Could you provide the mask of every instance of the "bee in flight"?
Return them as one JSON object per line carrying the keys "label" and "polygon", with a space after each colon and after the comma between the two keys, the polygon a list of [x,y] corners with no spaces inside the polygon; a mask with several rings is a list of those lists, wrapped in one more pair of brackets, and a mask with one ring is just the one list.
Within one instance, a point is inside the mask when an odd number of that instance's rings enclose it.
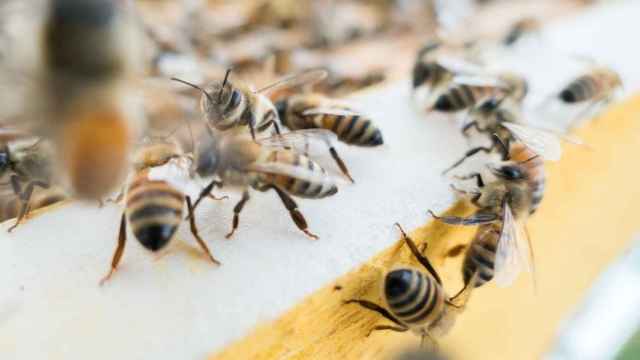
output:
{"label": "bee in flight", "polygon": [[142,146],[138,151],[134,160],[135,172],[127,184],[125,199],[125,208],[121,218],[117,246],[112,259],[110,271],[99,283],[103,284],[109,280],[116,270],[124,252],[127,236],[127,224],[131,227],[133,234],[143,247],[153,252],[159,251],[167,246],[176,235],[177,230],[183,219],[183,208],[186,201],[190,229],[193,236],[210,261],[216,264],[220,264],[212,255],[207,245],[200,236],[195,222],[194,209],[189,192],[191,159],[184,155],[177,144],[169,141],[155,141]]}
{"label": "bee in flight", "polygon": [[[128,167],[128,158],[139,118],[131,102],[126,100],[131,79],[139,73],[141,55],[136,51],[141,48],[136,41],[140,34],[128,2],[112,0],[52,0],[27,2],[32,7],[23,11],[22,17],[27,22],[34,20],[39,21],[32,33],[40,36],[40,40],[8,42],[9,46],[30,43],[42,44],[36,49],[35,61],[22,61],[18,56],[8,57],[0,67],[2,71],[8,73],[7,79],[16,78],[15,74],[24,74],[16,85],[25,89],[22,106],[13,113],[3,115],[2,123],[13,123],[23,125],[38,135],[52,139],[54,145],[57,168],[61,168],[61,181],[72,190],[74,198],[98,200],[117,186],[124,176]],[[16,10],[19,15],[20,3],[10,0],[0,12]],[[12,48],[8,53],[22,54],[27,52]],[[12,62],[23,62],[15,65],[24,69],[13,69]]]}
{"label": "bee in flight", "polygon": [[414,268],[400,267],[386,273],[382,290],[382,294],[386,304],[386,308],[370,301],[357,299],[346,300],[346,304],[356,303],[365,308],[376,312],[395,324],[393,325],[377,325],[369,332],[384,330],[403,332],[410,330],[421,337],[423,344],[426,337],[433,341],[432,336],[444,336],[454,324],[457,315],[463,311],[471,294],[472,286],[465,286],[456,296],[449,298],[446,294],[440,277],[428,259],[420,253],[412,239],[408,237],[400,225],[396,223],[402,234],[402,238],[409,248],[413,255],[424,268],[426,272]]}
{"label": "bee in flight", "polygon": [[284,86],[291,87],[299,86],[303,84],[308,85],[326,78],[327,72],[323,70],[313,70],[285,77],[256,91],[249,85],[239,81],[230,82],[229,77],[231,70],[227,70],[223,80],[213,82],[204,88],[181,79],[173,78],[172,79],[199,90],[202,94],[200,103],[200,107],[206,123],[214,129],[221,131],[225,131],[238,128],[248,128],[253,139],[256,140],[256,134],[266,131],[273,127],[276,133],[280,133],[278,113],[272,102],[264,93]]}
{"label": "bee in flight", "polygon": [[310,232],[306,220],[291,196],[314,199],[329,197],[337,193],[338,189],[336,179],[315,161],[295,149],[310,148],[315,139],[322,145],[336,137],[333,133],[319,129],[312,129],[292,132],[254,141],[243,134],[225,133],[208,134],[204,139],[198,142],[196,158],[196,173],[203,178],[215,177],[202,192],[194,207],[216,186],[229,185],[240,187],[242,191],[242,197],[235,207],[232,229],[227,235],[229,239],[238,227],[240,213],[250,198],[249,188],[264,192],[272,190],[278,195],[297,227],[310,238],[317,239],[316,235]]}
{"label": "bee in flight", "polygon": [[[383,145],[382,131],[369,118],[354,111],[347,105],[319,94],[300,94],[284,98],[275,102],[281,123],[291,130],[316,129],[326,129],[336,134],[339,140],[351,145],[367,147]],[[328,148],[331,155],[345,175],[353,182],[352,178],[346,166],[333,147]]]}
{"label": "bee in flight", "polygon": [[445,223],[455,225],[480,225],[465,257],[463,264],[463,275],[467,285],[471,280],[472,276],[477,275],[473,286],[480,286],[494,278],[499,286],[509,286],[522,270],[534,273],[533,254],[525,226],[528,217],[536,211],[543,198],[546,180],[542,158],[520,142],[510,145],[502,144],[503,160],[496,165],[488,166],[491,172],[497,179],[486,184],[480,172],[457,178],[461,180],[475,179],[477,188],[472,191],[465,191],[454,188],[460,194],[469,198],[478,209],[472,217],[438,216],[429,211],[434,218]]}

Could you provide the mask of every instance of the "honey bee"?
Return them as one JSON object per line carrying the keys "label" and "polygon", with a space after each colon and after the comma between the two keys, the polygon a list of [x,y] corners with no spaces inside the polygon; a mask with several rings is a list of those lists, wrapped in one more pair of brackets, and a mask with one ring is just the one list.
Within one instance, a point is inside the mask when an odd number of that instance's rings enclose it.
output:
{"label": "honey bee", "polygon": [[[338,190],[337,183],[329,173],[313,160],[295,150],[301,144],[319,136],[319,128],[312,131],[299,131],[278,135],[255,142],[246,136],[230,133],[218,133],[199,141],[196,156],[196,173],[203,178],[218,176],[202,192],[194,207],[215,187],[229,184],[243,188],[242,197],[235,207],[232,229],[225,237],[230,238],[237,228],[241,211],[250,198],[249,187],[262,192],[274,190],[280,198],[296,226],[310,238],[317,239],[316,235],[310,232],[306,220],[291,196],[315,199],[325,198],[336,194]],[[334,134],[327,131],[319,141],[324,142]]]}
{"label": "honey bee", "polygon": [[526,146],[516,142],[509,147],[503,144],[504,160],[496,165],[490,165],[489,170],[498,179],[487,184],[480,173],[474,173],[458,178],[462,180],[476,179],[477,189],[469,192],[455,189],[459,193],[470,198],[472,203],[478,207],[475,214],[467,218],[451,216],[438,216],[429,211],[435,219],[453,225],[480,225],[465,257],[463,264],[463,275],[467,285],[471,280],[471,276],[477,275],[473,285],[477,287],[493,279],[501,286],[509,286],[523,270],[534,273],[533,254],[525,225],[526,221],[538,208],[543,198],[545,186],[545,174],[543,160]]}
{"label": "honey bee", "polygon": [[[41,37],[38,48],[34,68],[19,72],[26,73],[24,85],[27,89],[23,108],[17,114],[37,135],[53,139],[58,168],[64,169],[61,181],[71,188],[75,199],[99,199],[115,187],[125,175],[137,117],[131,101],[125,101],[127,84],[138,73],[140,57],[136,50],[141,48],[135,41],[139,35],[127,2],[111,0],[51,0],[41,9],[42,21],[37,32]],[[36,17],[41,14],[34,10]],[[12,69],[3,69],[10,73]],[[8,116],[8,122],[14,119]]]}
{"label": "honey bee", "polygon": [[[282,125],[292,130],[315,129],[324,129],[329,130],[336,134],[339,140],[351,145],[370,147],[382,145],[384,141],[380,129],[376,127],[372,120],[352,110],[346,105],[319,94],[301,94],[292,96],[276,101],[275,105]],[[352,182],[354,181],[344,163],[337,153],[334,147],[330,147],[329,152],[342,171]]]}
{"label": "honey bee", "polygon": [[[34,189],[33,193],[28,203],[29,212],[47,207],[64,201],[69,198],[62,188],[53,186],[55,187],[43,188],[38,188]],[[15,218],[19,216],[22,210],[23,204],[19,196],[13,194],[5,196],[0,196],[0,222]]]}
{"label": "honey bee", "polygon": [[356,299],[346,300],[346,304],[356,303],[365,308],[376,312],[394,323],[396,325],[377,325],[369,332],[384,330],[403,332],[410,330],[421,337],[423,344],[426,337],[433,341],[432,335],[438,337],[446,334],[454,324],[457,315],[463,311],[471,294],[472,286],[466,286],[454,297],[449,298],[446,294],[440,277],[428,259],[420,253],[412,239],[408,237],[400,225],[396,224],[402,233],[402,237],[414,256],[427,271],[406,267],[399,267],[386,273],[382,290],[386,308],[370,301]]}
{"label": "honey bee", "polygon": [[502,41],[502,44],[506,46],[511,46],[518,42],[522,37],[526,35],[540,30],[542,25],[539,19],[534,18],[530,17],[526,17],[514,23],[505,36]]}
{"label": "honey bee", "polygon": [[42,139],[32,139],[25,138],[21,140],[15,139],[15,141],[0,143],[0,179],[8,179],[7,183],[10,187],[12,192],[15,197],[14,201],[20,205],[15,224],[8,229],[9,233],[17,227],[27,214],[31,207],[30,201],[34,191],[37,187],[45,189],[49,188],[52,178],[53,171],[52,164],[52,150],[49,142]]}
{"label": "honey bee", "polygon": [[134,160],[135,173],[128,182],[125,197],[125,208],[121,218],[117,246],[112,259],[110,271],[101,281],[101,285],[111,278],[116,270],[124,252],[127,236],[127,225],[130,226],[135,237],[143,247],[153,252],[161,251],[175,237],[177,230],[183,219],[183,207],[186,202],[191,233],[210,261],[216,264],[220,264],[212,255],[207,245],[200,236],[195,222],[194,209],[190,196],[186,194],[187,190],[186,184],[190,178],[191,160],[183,154],[178,145],[169,141],[155,141],[142,146],[138,151]]}
{"label": "honey bee", "polygon": [[575,104],[587,102],[591,102],[591,104],[606,104],[612,100],[615,91],[621,88],[623,84],[621,78],[618,73],[611,69],[603,66],[595,66],[590,69],[588,73],[582,75],[573,80],[558,93],[559,100],[566,104]]}
{"label": "honey bee", "polygon": [[285,77],[256,91],[249,85],[239,81],[232,82],[228,79],[231,71],[228,69],[222,82],[216,81],[203,88],[199,86],[177,78],[172,79],[199,90],[202,94],[200,105],[206,124],[219,131],[226,131],[231,129],[248,127],[252,138],[256,140],[256,133],[263,132],[273,127],[276,133],[280,133],[278,114],[276,109],[271,100],[262,93],[273,90],[282,86],[297,86],[301,84],[310,84],[325,78],[328,74],[323,70],[315,70]]}
{"label": "honey bee", "polygon": [[526,80],[520,76],[512,73],[503,73],[495,77],[489,76],[459,75],[454,77],[451,82],[437,97],[433,105],[434,110],[445,112],[455,112],[468,109],[488,98],[495,97],[508,96],[520,102],[527,95],[528,87]]}

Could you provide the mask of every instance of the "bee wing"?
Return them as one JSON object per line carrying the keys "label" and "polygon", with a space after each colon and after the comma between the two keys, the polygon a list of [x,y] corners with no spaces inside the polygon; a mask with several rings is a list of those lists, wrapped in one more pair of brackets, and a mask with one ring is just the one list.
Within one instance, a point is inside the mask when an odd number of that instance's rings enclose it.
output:
{"label": "bee wing", "polygon": [[333,107],[318,107],[314,108],[308,109],[302,112],[302,115],[306,116],[321,115],[326,115],[347,116],[357,116],[361,115],[360,113],[350,109]]}
{"label": "bee wing", "polygon": [[561,158],[562,150],[558,135],[546,130],[509,122],[505,122],[501,124],[506,128],[519,140],[536,153],[546,160],[557,161]]}
{"label": "bee wing", "polygon": [[282,175],[301,180],[308,181],[313,183],[324,182],[324,183],[328,182],[335,185],[338,185],[337,178],[329,175],[326,172],[312,171],[307,168],[293,165],[274,162],[265,162],[261,163],[254,163],[248,166],[247,170],[262,173],[276,175]]}
{"label": "bee wing", "polygon": [[338,139],[335,133],[325,129],[303,129],[280,134],[257,140],[262,146],[292,149],[297,152],[310,155],[315,155],[327,153],[331,147],[334,147]]}
{"label": "bee wing", "polygon": [[531,251],[527,237],[522,226],[515,221],[512,211],[509,205],[505,202],[503,213],[503,224],[496,253],[495,264],[495,274],[494,279],[497,285],[503,287],[510,286],[515,280],[521,271],[533,272],[533,267],[531,259]]}
{"label": "bee wing", "polygon": [[323,69],[314,69],[295,74],[290,75],[282,78],[273,83],[263,87],[255,91],[255,93],[260,93],[269,91],[273,91],[280,88],[284,87],[291,88],[306,85],[311,85],[323,80],[328,76],[328,72]]}
{"label": "bee wing", "polygon": [[479,65],[468,61],[462,58],[445,55],[439,55],[436,61],[437,64],[452,72],[456,73],[469,74],[478,74],[486,71]]}

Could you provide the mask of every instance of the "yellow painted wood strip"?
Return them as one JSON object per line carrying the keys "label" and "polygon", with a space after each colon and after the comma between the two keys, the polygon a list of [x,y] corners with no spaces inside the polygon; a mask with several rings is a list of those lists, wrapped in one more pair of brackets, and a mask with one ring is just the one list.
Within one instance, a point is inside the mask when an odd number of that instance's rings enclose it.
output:
{"label": "yellow painted wood strip", "polygon": [[[539,211],[528,224],[536,256],[538,288],[535,296],[530,278],[523,275],[513,287],[504,289],[490,284],[474,292],[466,310],[448,336],[440,340],[441,351],[467,359],[537,359],[550,347],[561,321],[569,314],[598,274],[618,255],[624,250],[633,235],[640,232],[640,200],[638,156],[640,152],[640,95],[616,106],[578,131],[577,135],[591,146],[593,150],[567,145],[562,162],[547,164],[548,182],[546,196]],[[366,337],[369,330],[377,324],[389,323],[378,315],[353,305],[343,305],[342,301],[349,298],[363,298],[380,303],[380,283],[385,270],[397,264],[415,264],[409,257],[410,253],[400,241],[358,268],[313,294],[273,322],[258,326],[253,333],[209,358],[214,359],[370,359],[387,358],[400,349],[419,343],[419,338],[409,333],[378,332]],[[461,256],[447,258],[447,253],[458,244],[468,244],[476,229],[447,226],[430,221],[425,226],[414,230],[410,235],[419,243],[429,241],[428,255],[439,271],[449,294],[455,293],[461,286]],[[449,212],[462,215],[474,210],[461,202]],[[395,219],[389,219],[390,228]]]}

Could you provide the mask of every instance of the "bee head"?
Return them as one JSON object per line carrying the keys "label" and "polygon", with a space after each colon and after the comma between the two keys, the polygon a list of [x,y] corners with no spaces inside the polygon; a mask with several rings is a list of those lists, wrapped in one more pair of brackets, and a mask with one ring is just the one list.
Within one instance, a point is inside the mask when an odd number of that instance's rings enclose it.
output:
{"label": "bee head", "polygon": [[0,149],[0,176],[2,176],[9,169],[10,165],[10,154],[8,146],[4,146],[4,147]]}

